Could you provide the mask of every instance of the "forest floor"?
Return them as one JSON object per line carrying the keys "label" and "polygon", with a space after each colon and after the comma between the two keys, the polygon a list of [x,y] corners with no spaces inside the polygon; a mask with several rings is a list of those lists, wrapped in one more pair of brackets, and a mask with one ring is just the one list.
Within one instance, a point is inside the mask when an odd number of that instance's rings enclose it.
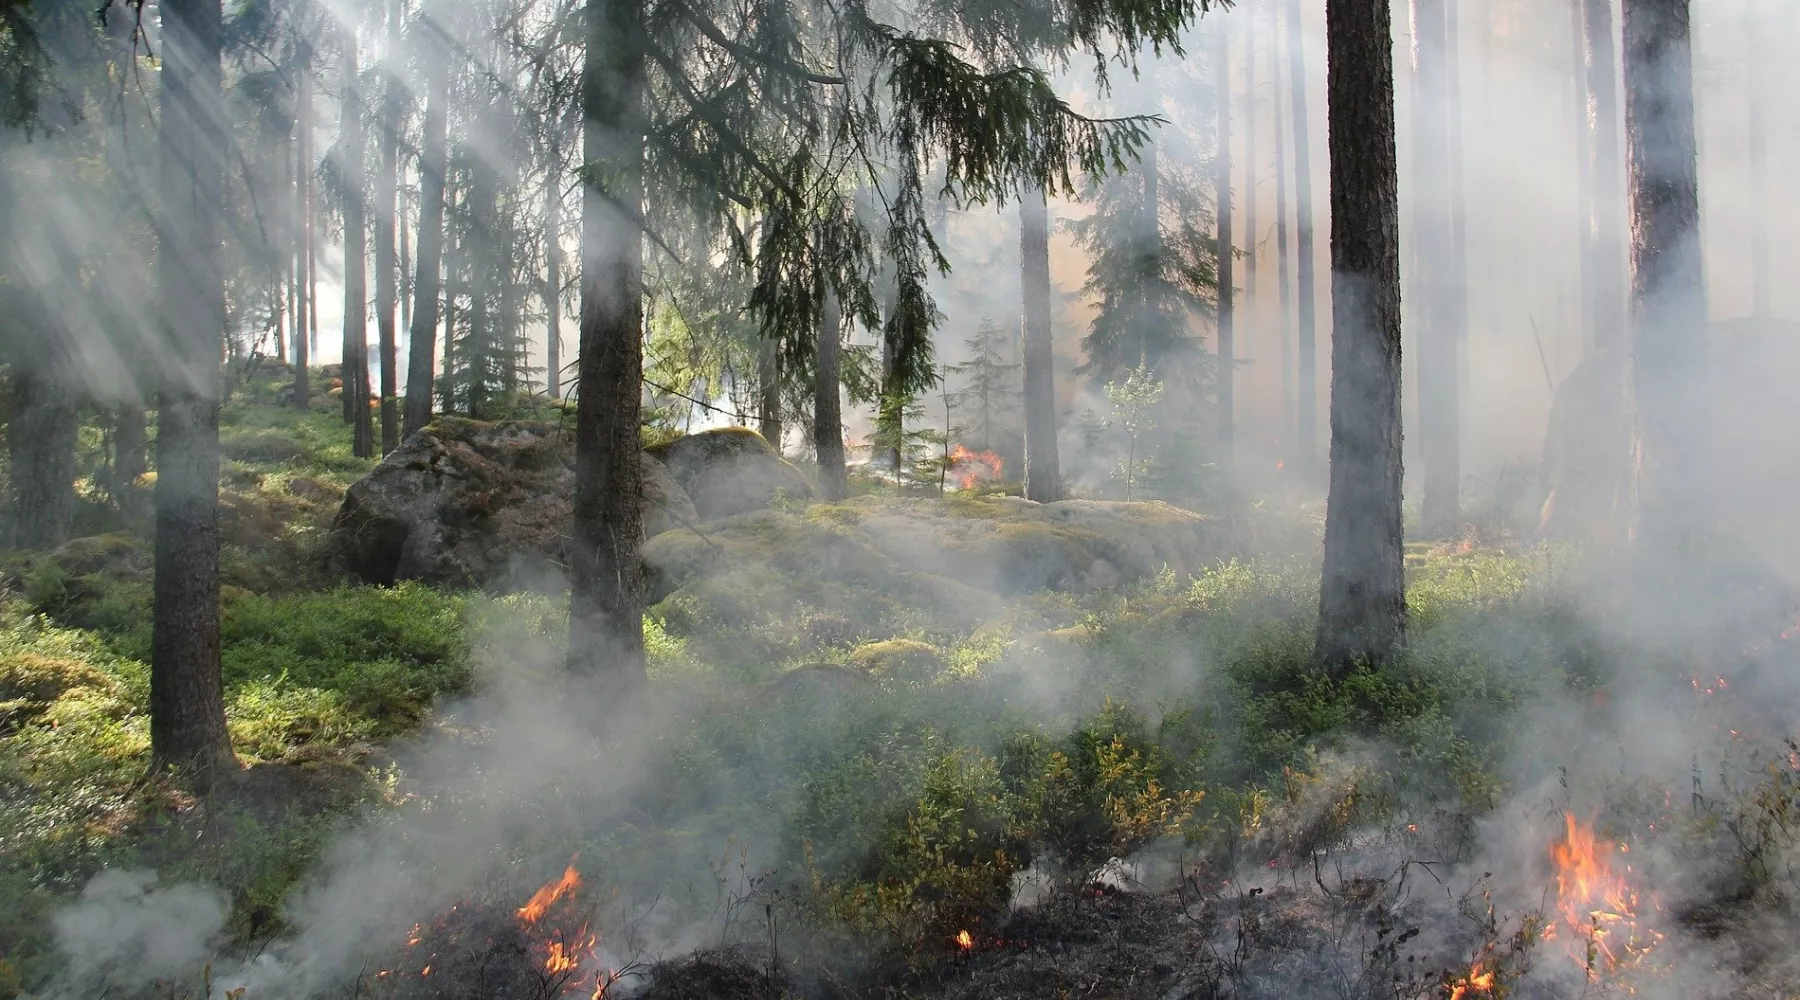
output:
{"label": "forest floor", "polygon": [[1399,664],[1330,681],[1309,669],[1317,585],[1315,521],[1290,511],[1283,543],[1252,559],[1089,593],[1016,593],[971,616],[920,606],[892,572],[823,585],[793,561],[739,554],[727,571],[666,595],[647,618],[652,693],[623,724],[561,671],[567,595],[356,587],[332,576],[317,553],[345,489],[372,465],[353,458],[338,414],[279,409],[268,385],[236,395],[224,414],[224,671],[232,739],[247,768],[203,800],[146,775],[149,552],[143,515],[84,503],[82,539],[55,553],[12,553],[0,571],[0,996],[461,997],[1158,997],[1795,996],[1790,904],[1800,886],[1800,680],[1796,547],[1768,525],[1743,529],[1667,582],[1616,554],[1551,547],[1503,534],[1409,547],[1409,652]]}

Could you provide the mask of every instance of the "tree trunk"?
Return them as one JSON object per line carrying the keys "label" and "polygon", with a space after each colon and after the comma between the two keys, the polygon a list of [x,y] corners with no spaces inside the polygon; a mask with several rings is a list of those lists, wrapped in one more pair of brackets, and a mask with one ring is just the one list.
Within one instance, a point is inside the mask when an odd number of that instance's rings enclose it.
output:
{"label": "tree trunk", "polygon": [[160,152],[165,215],[158,261],[164,369],[158,414],[155,557],[150,708],[152,762],[155,769],[179,769],[203,789],[235,763],[225,722],[220,654],[220,604],[218,511],[220,363],[226,312],[219,245],[225,186],[225,113],[221,69],[222,14],[220,0],[162,0]]}
{"label": "tree trunk", "polygon": [[1297,413],[1296,456],[1302,475],[1310,479],[1316,474],[1317,450],[1316,327],[1316,254],[1314,246],[1312,175],[1303,28],[1300,0],[1287,0],[1296,205],[1297,350]]}
{"label": "tree trunk", "polygon": [[446,171],[447,167],[447,67],[441,65],[446,53],[431,53],[428,57],[428,91],[421,142],[420,177],[421,200],[414,294],[409,340],[409,360],[403,436],[411,436],[430,422],[433,413],[436,335],[440,317],[440,283],[443,266]]}
{"label": "tree trunk", "polygon": [[56,361],[58,334],[41,332],[32,357],[16,359],[13,368],[13,417],[7,433],[11,479],[9,497],[10,544],[19,548],[52,549],[68,540],[72,532],[78,419],[77,401],[67,366]]}
{"label": "tree trunk", "polygon": [[1145,257],[1144,293],[1138,326],[1139,348],[1138,364],[1153,366],[1160,363],[1160,358],[1151,359],[1150,348],[1153,332],[1161,314],[1158,298],[1161,287],[1162,234],[1160,227],[1159,174],[1156,143],[1153,138],[1143,149],[1139,167],[1143,180],[1141,209],[1144,221],[1143,250]]}
{"label": "tree trunk", "polygon": [[1278,424],[1284,449],[1292,454],[1294,422],[1294,390],[1292,328],[1292,276],[1290,258],[1289,205],[1289,176],[1287,168],[1287,147],[1289,138],[1284,129],[1284,113],[1281,90],[1282,76],[1279,55],[1284,36],[1280,30],[1278,8],[1271,4],[1271,43],[1275,50],[1273,78],[1275,85],[1273,106],[1275,141],[1275,166],[1277,185],[1277,228],[1278,276],[1280,311],[1280,349],[1282,417]]}
{"label": "tree trunk", "polygon": [[1593,193],[1594,171],[1592,152],[1594,124],[1590,116],[1591,102],[1588,92],[1587,57],[1583,10],[1585,0],[1570,0],[1571,20],[1571,46],[1574,72],[1573,80],[1576,132],[1576,169],[1577,207],[1580,230],[1578,235],[1577,280],[1579,295],[1579,328],[1585,345],[1592,346],[1595,337],[1594,322],[1596,299],[1594,288],[1597,232],[1594,226],[1595,201]]}
{"label": "tree trunk", "polygon": [[407,214],[408,210],[403,198],[399,202],[397,215],[398,231],[397,246],[399,261],[399,292],[400,328],[411,330],[411,308],[413,288],[412,275],[413,266],[410,254],[410,238]]}
{"label": "tree trunk", "polygon": [[1446,14],[1447,119],[1449,227],[1450,239],[1445,290],[1447,315],[1455,350],[1457,421],[1459,434],[1466,430],[1467,422],[1462,417],[1469,396],[1470,376],[1468,361],[1469,316],[1467,262],[1467,223],[1461,65],[1460,0],[1443,0]]}
{"label": "tree trunk", "polygon": [[545,198],[546,283],[544,293],[546,312],[546,344],[547,354],[546,377],[547,391],[552,398],[560,398],[561,350],[560,334],[562,325],[561,298],[562,251],[560,242],[562,203],[561,173],[562,165],[561,140],[561,118],[554,123],[547,172]]}
{"label": "tree trunk", "polygon": [[[113,499],[123,512],[134,513],[138,510],[136,484],[147,470],[147,415],[143,401],[137,397],[118,404],[115,413],[113,472]],[[137,393],[134,386],[129,392]]]}
{"label": "tree trunk", "polygon": [[1330,472],[1319,619],[1314,659],[1322,669],[1339,678],[1360,664],[1382,666],[1403,649],[1405,618],[1402,521],[1400,257],[1391,22],[1388,0],[1335,0],[1327,9],[1328,89],[1333,327]]}
{"label": "tree trunk", "polygon": [[400,426],[396,411],[398,393],[396,312],[398,263],[395,233],[399,169],[399,133],[403,104],[402,86],[392,63],[399,55],[401,12],[397,4],[391,7],[387,56],[384,63],[383,101],[380,125],[381,161],[375,187],[375,251],[377,316],[381,372],[380,403],[381,454],[385,455],[398,447]]}
{"label": "tree trunk", "polygon": [[367,459],[375,454],[371,422],[367,333],[366,240],[367,233],[363,157],[363,129],[357,46],[354,32],[346,29],[343,44],[343,98],[340,172],[345,186],[344,314],[342,364],[345,418],[353,426],[353,455]]}
{"label": "tree trunk", "polygon": [[302,41],[297,59],[295,156],[296,160],[295,192],[298,238],[294,247],[295,316],[293,352],[295,370],[293,390],[293,404],[304,411],[310,407],[309,369],[311,354],[309,348],[316,345],[316,338],[308,333],[315,328],[312,319],[312,264],[313,216],[311,200],[312,158],[311,129],[312,95],[309,45]]}
{"label": "tree trunk", "polygon": [[1426,537],[1449,537],[1460,531],[1460,439],[1458,390],[1457,339],[1448,277],[1452,262],[1451,190],[1445,174],[1451,161],[1448,106],[1448,40],[1445,0],[1413,0],[1416,70],[1413,196],[1416,212],[1418,301],[1415,307],[1420,326],[1415,341],[1419,356],[1421,462],[1423,466],[1421,525]]}
{"label": "tree trunk", "polygon": [[1699,200],[1688,0],[1625,0],[1622,8],[1631,225],[1633,360],[1636,448],[1636,540],[1655,549],[1670,548],[1688,539],[1698,526],[1709,424],[1703,393],[1707,313],[1699,229]]}
{"label": "tree trunk", "polygon": [[640,215],[644,199],[644,146],[647,83],[643,0],[587,0],[587,53],[582,76],[583,160],[608,180],[609,191],[603,193],[588,176],[583,186],[581,333],[575,451],[574,533],[569,661],[573,670],[603,674],[620,696],[643,682],[645,673],[642,619],[645,606],[645,577],[640,555],[642,536],[640,431],[643,306],[643,269]]}
{"label": "tree trunk", "polygon": [[1623,169],[1619,133],[1621,120],[1612,0],[1582,0],[1588,52],[1586,89],[1591,105],[1594,159],[1591,196],[1595,202],[1594,225],[1596,233],[1591,284],[1594,304],[1592,349],[1598,351],[1621,347],[1627,342],[1627,304],[1625,195],[1622,187]]}
{"label": "tree trunk", "polygon": [[783,428],[780,406],[780,390],[781,370],[779,346],[774,340],[765,340],[761,347],[759,359],[759,429],[763,437],[779,452],[781,448]]}
{"label": "tree trunk", "polygon": [[1215,81],[1218,105],[1215,197],[1218,297],[1216,312],[1217,340],[1218,464],[1229,475],[1234,465],[1235,435],[1235,299],[1233,213],[1229,54],[1229,29],[1221,20],[1216,27],[1215,62]]}
{"label": "tree trunk", "polygon": [[1027,499],[1046,502],[1062,499],[1062,493],[1056,423],[1053,344],[1051,326],[1049,258],[1049,219],[1045,192],[1038,187],[1024,191],[1020,202],[1023,338],[1023,368],[1025,424],[1024,492]]}
{"label": "tree trunk", "polygon": [[1259,238],[1256,115],[1257,104],[1255,63],[1256,33],[1254,0],[1243,6],[1245,63],[1244,70],[1244,172],[1246,180],[1243,228],[1245,243],[1242,313],[1249,336],[1257,338],[1261,335],[1257,325],[1257,255]]}
{"label": "tree trunk", "polygon": [[1770,315],[1771,284],[1769,220],[1771,209],[1768,199],[1767,174],[1765,95],[1773,89],[1766,71],[1766,59],[1760,32],[1766,29],[1759,17],[1761,10],[1757,0],[1749,0],[1744,9],[1745,55],[1748,76],[1749,200],[1752,207],[1751,238],[1752,316],[1767,319]]}
{"label": "tree trunk", "polygon": [[825,500],[841,500],[849,494],[840,400],[841,370],[841,311],[836,295],[827,290],[824,299],[819,329],[816,336],[816,375],[813,428],[822,495]]}

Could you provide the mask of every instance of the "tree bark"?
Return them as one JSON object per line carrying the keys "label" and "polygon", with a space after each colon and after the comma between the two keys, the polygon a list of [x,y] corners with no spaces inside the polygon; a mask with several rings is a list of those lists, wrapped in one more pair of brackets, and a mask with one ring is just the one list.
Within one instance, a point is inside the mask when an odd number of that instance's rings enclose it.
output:
{"label": "tree bark", "polygon": [[547,353],[546,380],[547,392],[553,398],[560,397],[562,304],[561,299],[562,252],[560,240],[562,220],[562,197],[561,174],[562,165],[561,122],[560,116],[553,125],[545,194],[546,283],[544,293],[546,312],[546,345]]}
{"label": "tree bark", "polygon": [[398,390],[396,313],[398,264],[395,232],[399,165],[399,134],[403,97],[402,85],[392,63],[399,55],[401,12],[398,4],[391,4],[387,55],[384,61],[383,96],[380,124],[381,161],[374,191],[377,320],[380,356],[380,437],[383,456],[398,446],[400,426],[396,411]]}
{"label": "tree bark", "polygon": [[1216,28],[1215,61],[1215,82],[1218,104],[1215,197],[1218,297],[1216,311],[1217,392],[1218,414],[1218,465],[1229,474],[1235,463],[1235,251],[1233,225],[1229,51],[1229,29],[1222,20]]}
{"label": "tree bark", "polygon": [[1591,196],[1594,201],[1594,239],[1591,282],[1593,305],[1591,350],[1597,352],[1624,346],[1627,339],[1627,272],[1625,196],[1622,186],[1623,168],[1620,143],[1619,70],[1612,0],[1583,0],[1584,32],[1588,45],[1586,91],[1589,97],[1593,134],[1593,167]]}
{"label": "tree bark", "polygon": [[1328,88],[1333,326],[1330,473],[1319,618],[1314,660],[1330,675],[1340,677],[1362,664],[1379,667],[1391,661],[1403,649],[1405,622],[1402,521],[1400,260],[1391,21],[1388,0],[1334,0],[1327,8]]}
{"label": "tree bark", "polygon": [[1699,198],[1688,0],[1625,0],[1622,8],[1631,227],[1633,362],[1636,447],[1635,539],[1651,549],[1673,548],[1688,540],[1698,527],[1710,416],[1704,395],[1706,302],[1699,231]]}
{"label": "tree bark", "polygon": [[[646,45],[643,0],[587,0],[587,51],[581,80],[584,160],[595,169],[584,175],[583,200],[581,328],[575,451],[574,533],[569,661],[573,670],[601,674],[621,697],[644,681],[645,671],[642,619],[645,606],[645,577],[640,555],[642,537],[640,433],[643,305],[642,215],[645,189],[643,136],[646,128]],[[611,190],[602,191],[593,180],[605,176]]]}
{"label": "tree bark", "polygon": [[448,69],[442,64],[448,53],[433,52],[427,54],[428,92],[421,140],[420,179],[420,217],[417,232],[418,246],[409,342],[409,361],[403,435],[409,437],[430,422],[433,412],[436,339],[440,316],[440,286],[443,263],[446,172],[448,151],[447,134]]}
{"label": "tree bark", "polygon": [[840,401],[841,371],[841,310],[835,293],[826,291],[815,345],[816,378],[814,408],[814,436],[823,499],[834,501],[842,499],[849,493]]}
{"label": "tree bark", "polygon": [[1297,350],[1297,411],[1296,456],[1302,475],[1310,479],[1316,474],[1317,457],[1316,316],[1316,254],[1314,243],[1312,176],[1303,29],[1300,0],[1287,0],[1296,205]]}
{"label": "tree bark", "polygon": [[40,332],[30,358],[16,358],[13,367],[13,417],[7,433],[11,479],[9,497],[10,544],[21,549],[52,549],[68,540],[72,532],[78,419],[77,399],[67,365],[59,362],[59,345],[54,342],[58,335]]}
{"label": "tree bark", "polygon": [[220,653],[220,604],[218,512],[220,361],[227,312],[219,258],[220,216],[225,190],[225,112],[221,68],[222,14],[220,0],[162,0],[162,45],[160,151],[165,215],[158,261],[164,365],[158,415],[155,556],[150,712],[153,769],[179,769],[203,789],[235,764],[225,721]]}
{"label": "tree bark", "polygon": [[1277,185],[1277,225],[1276,229],[1280,312],[1280,347],[1282,416],[1279,425],[1284,449],[1291,453],[1295,418],[1292,328],[1292,274],[1290,256],[1289,202],[1290,181],[1287,166],[1287,147],[1289,138],[1284,128],[1285,119],[1282,98],[1282,75],[1279,55],[1284,36],[1280,30],[1278,8],[1271,3],[1271,43],[1275,50],[1273,78],[1275,89],[1273,105],[1275,142],[1275,166]]}
{"label": "tree bark", "polygon": [[1023,337],[1023,367],[1025,423],[1024,491],[1026,498],[1047,503],[1062,498],[1055,406],[1054,359],[1051,325],[1049,258],[1049,225],[1047,199],[1042,188],[1031,188],[1023,192],[1020,204]]}
{"label": "tree bark", "polygon": [[1257,256],[1259,236],[1257,203],[1258,193],[1257,162],[1255,49],[1256,45],[1255,4],[1253,0],[1244,5],[1244,48],[1245,56],[1244,79],[1244,172],[1246,180],[1246,194],[1244,202],[1244,225],[1245,249],[1243,274],[1245,279],[1242,309],[1246,329],[1252,338],[1261,337],[1256,320],[1257,308]]}
{"label": "tree bark", "polygon": [[1457,352],[1458,347],[1449,277],[1453,239],[1448,168],[1452,160],[1450,142],[1448,46],[1446,0],[1413,0],[1416,71],[1413,197],[1416,211],[1418,301],[1414,311],[1422,326],[1414,339],[1419,353],[1421,460],[1423,467],[1421,526],[1426,537],[1449,537],[1460,530],[1460,442]]}
{"label": "tree bark", "polygon": [[1748,77],[1749,200],[1752,207],[1751,236],[1752,315],[1757,318],[1770,317],[1771,284],[1769,218],[1771,212],[1768,200],[1767,172],[1765,94],[1772,89],[1766,73],[1766,55],[1762,44],[1761,31],[1766,29],[1760,20],[1761,8],[1757,0],[1749,0],[1744,9],[1745,53]]}
{"label": "tree bark", "polygon": [[354,31],[345,30],[342,57],[343,91],[339,167],[345,186],[344,308],[342,361],[344,414],[353,429],[353,454],[364,459],[375,454],[369,403],[369,378],[367,328],[366,242],[367,236],[363,151],[364,139],[357,45]]}
{"label": "tree bark", "polygon": [[781,370],[779,346],[774,340],[766,340],[761,346],[759,361],[759,430],[763,437],[779,452],[782,444],[783,426],[780,408],[780,390]]}
{"label": "tree bark", "polygon": [[296,299],[293,352],[294,366],[293,405],[302,410],[309,409],[311,395],[309,382],[310,348],[316,346],[316,338],[308,332],[316,327],[312,321],[313,285],[311,270],[313,233],[313,215],[311,199],[312,169],[312,87],[309,43],[302,39],[297,57],[296,84],[295,192],[298,239],[294,248],[294,274]]}

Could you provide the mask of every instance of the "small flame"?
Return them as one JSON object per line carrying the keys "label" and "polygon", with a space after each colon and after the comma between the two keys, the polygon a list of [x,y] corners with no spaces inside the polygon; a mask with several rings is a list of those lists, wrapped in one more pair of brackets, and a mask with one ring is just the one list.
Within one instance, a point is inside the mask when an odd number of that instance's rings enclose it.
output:
{"label": "small flame", "polygon": [[[1629,865],[1620,873],[1612,867],[1612,854],[1628,854],[1628,845],[1611,843],[1597,838],[1591,825],[1578,822],[1572,813],[1565,813],[1566,836],[1551,846],[1551,856],[1555,865],[1561,923],[1571,935],[1571,955],[1583,964],[1591,981],[1615,975],[1626,967],[1638,965],[1663,938],[1662,933],[1640,927],[1638,913],[1639,894],[1626,877],[1632,871]],[[1558,926],[1552,922],[1545,939],[1555,937]]]}
{"label": "small flame", "polygon": [[956,942],[961,950],[967,951],[972,949],[974,943],[971,933],[966,929],[958,932],[956,936]]}
{"label": "small flame", "polygon": [[1493,970],[1483,971],[1482,962],[1476,961],[1466,975],[1448,985],[1447,992],[1447,1000],[1460,1000],[1480,994],[1492,994],[1495,983],[1495,974]]}
{"label": "small flame", "polygon": [[517,911],[517,916],[527,924],[532,924],[541,919],[551,906],[564,896],[580,886],[581,882],[578,870],[571,864],[566,869],[561,878],[540,888],[525,905]]}
{"label": "small flame", "polygon": [[948,454],[948,463],[957,476],[961,489],[971,489],[983,480],[996,480],[1000,478],[1004,465],[1004,459],[990,451],[973,451],[961,444],[957,444]]}

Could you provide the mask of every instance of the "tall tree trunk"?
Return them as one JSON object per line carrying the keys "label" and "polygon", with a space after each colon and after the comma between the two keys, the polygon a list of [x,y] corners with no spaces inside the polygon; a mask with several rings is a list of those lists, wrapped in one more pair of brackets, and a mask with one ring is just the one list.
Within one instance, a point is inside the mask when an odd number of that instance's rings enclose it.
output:
{"label": "tall tree trunk", "polygon": [[309,409],[311,394],[309,380],[310,348],[316,346],[316,337],[308,332],[313,328],[312,262],[313,220],[311,189],[313,168],[311,135],[312,127],[312,88],[309,44],[302,40],[297,58],[295,155],[296,159],[295,188],[298,239],[295,244],[293,265],[296,300],[293,349],[294,365],[293,405],[302,410]]}
{"label": "tall tree trunk", "polygon": [[[410,238],[408,222],[408,209],[402,197],[398,203],[397,220],[398,228],[397,247],[399,262],[399,292],[400,328],[411,331],[411,307],[413,290],[412,271],[413,266],[410,253]],[[404,177],[402,172],[397,177]]]}
{"label": "tall tree trunk", "polygon": [[138,389],[134,386],[127,391],[131,397],[117,405],[114,416],[115,422],[113,440],[113,499],[122,511],[132,515],[140,510],[136,485],[147,470],[147,412]]}
{"label": "tall tree trunk", "polygon": [[1328,85],[1333,331],[1330,472],[1319,619],[1314,659],[1323,670],[1340,677],[1362,663],[1378,667],[1391,661],[1404,647],[1405,614],[1402,520],[1400,260],[1391,19],[1388,0],[1335,0],[1327,9]]}
{"label": "tall tree trunk", "polygon": [[365,458],[375,455],[369,403],[369,376],[367,330],[366,241],[367,236],[363,152],[363,112],[358,71],[357,42],[354,31],[345,30],[342,55],[343,99],[340,173],[345,186],[344,313],[342,365],[345,417],[353,428],[353,455]]}
{"label": "tall tree trunk", "polygon": [[1216,311],[1217,339],[1218,462],[1228,475],[1234,466],[1235,436],[1235,250],[1233,228],[1233,201],[1231,163],[1231,137],[1229,50],[1229,29],[1222,21],[1216,26],[1215,63],[1215,83],[1218,103],[1216,174],[1215,178],[1218,299]]}
{"label": "tall tree trunk", "polygon": [[1296,196],[1297,362],[1297,415],[1296,454],[1301,473],[1308,478],[1315,476],[1317,459],[1316,314],[1316,253],[1314,245],[1312,174],[1303,27],[1300,0],[1287,0],[1291,99],[1292,105]]}
{"label": "tall tree trunk", "polygon": [[1625,0],[1622,8],[1632,250],[1633,389],[1636,412],[1636,540],[1654,549],[1670,548],[1688,539],[1698,526],[1710,415],[1703,395],[1707,312],[1699,228],[1699,197],[1688,0]]}
{"label": "tall tree trunk", "polygon": [[1448,537],[1460,530],[1460,444],[1457,347],[1448,277],[1452,239],[1450,188],[1445,174],[1451,161],[1448,106],[1448,45],[1445,0],[1412,0],[1415,31],[1416,91],[1413,104],[1415,165],[1412,179],[1416,209],[1418,301],[1415,313],[1421,324],[1415,340],[1419,355],[1421,461],[1423,466],[1422,528],[1427,537]]}
{"label": "tall tree trunk", "polygon": [[219,255],[220,215],[225,195],[225,113],[221,69],[222,14],[220,0],[162,0],[160,149],[164,211],[158,267],[161,303],[163,381],[158,413],[155,555],[150,711],[153,768],[179,768],[202,789],[235,764],[225,720],[220,653],[220,603],[218,510],[220,366],[226,311]]}
{"label": "tall tree trunk", "polygon": [[1462,418],[1469,398],[1470,376],[1468,361],[1469,318],[1467,256],[1467,228],[1465,151],[1460,52],[1462,48],[1459,9],[1462,0],[1444,0],[1446,22],[1447,112],[1449,231],[1450,246],[1448,251],[1445,293],[1447,317],[1455,349],[1457,424],[1460,433],[1466,431],[1469,422]]}
{"label": "tall tree trunk", "polygon": [[778,344],[773,339],[764,341],[761,346],[758,377],[759,393],[759,429],[762,436],[778,451],[782,448],[783,426],[780,404],[781,361]]}
{"label": "tall tree trunk", "polygon": [[419,141],[419,244],[418,277],[412,278],[412,325],[407,346],[407,412],[401,432],[408,437],[432,421],[432,377],[437,344],[437,302],[445,252],[445,171],[450,150],[445,106],[448,99],[448,72],[435,62],[428,70],[428,93],[425,102],[425,130]]}
{"label": "tall tree trunk", "polygon": [[1576,170],[1577,206],[1580,231],[1578,235],[1577,280],[1579,295],[1579,326],[1584,344],[1591,346],[1594,342],[1596,234],[1594,226],[1594,187],[1593,142],[1594,124],[1591,118],[1591,99],[1588,93],[1587,56],[1583,9],[1585,0],[1570,0],[1571,22],[1571,47],[1574,71],[1572,81],[1576,114]]}
{"label": "tall tree trunk", "polygon": [[[903,475],[905,444],[905,411],[908,400],[897,387],[895,344],[892,338],[884,336],[882,340],[882,389],[877,413],[878,437],[887,444],[897,489],[903,485]],[[888,314],[892,314],[892,305],[890,301]]]}
{"label": "tall tree trunk", "polygon": [[383,97],[380,125],[381,161],[374,191],[377,319],[380,357],[380,418],[381,454],[385,455],[398,447],[400,426],[397,403],[398,390],[396,313],[398,261],[395,235],[399,165],[399,132],[403,106],[403,88],[394,66],[401,43],[400,28],[402,12],[398,3],[391,5],[387,55],[384,60]]}
{"label": "tall tree trunk", "polygon": [[1246,329],[1252,338],[1260,338],[1257,320],[1257,257],[1260,232],[1258,225],[1258,198],[1256,114],[1257,108],[1255,53],[1256,45],[1255,2],[1251,0],[1243,6],[1245,54],[1244,79],[1244,172],[1246,180],[1244,207],[1244,291],[1242,309]]}
{"label": "tall tree trunk", "polygon": [[1282,417],[1278,424],[1284,448],[1291,453],[1294,422],[1292,323],[1292,279],[1290,257],[1289,208],[1289,177],[1287,167],[1287,146],[1289,138],[1284,129],[1285,115],[1282,98],[1282,74],[1279,54],[1284,40],[1277,7],[1271,3],[1271,43],[1274,50],[1272,75],[1275,86],[1273,106],[1275,141],[1275,166],[1277,185],[1277,228],[1278,276],[1280,311],[1280,350]]}
{"label": "tall tree trunk", "polygon": [[1582,0],[1588,52],[1586,89],[1591,103],[1594,160],[1591,195],[1595,203],[1595,237],[1592,284],[1594,306],[1592,347],[1595,351],[1623,348],[1627,341],[1627,242],[1626,199],[1622,184],[1624,173],[1620,143],[1619,71],[1612,0]]}
{"label": "tall tree trunk", "polygon": [[1150,346],[1161,315],[1159,297],[1161,287],[1162,235],[1160,227],[1159,175],[1157,147],[1153,138],[1143,149],[1139,166],[1143,181],[1141,209],[1144,221],[1143,241],[1144,265],[1144,294],[1138,326],[1139,350],[1138,365],[1154,367],[1160,363],[1160,357],[1152,357]]}
{"label": "tall tree trunk", "polygon": [[441,64],[447,53],[434,53],[428,60],[428,91],[421,141],[420,166],[420,218],[418,228],[418,249],[409,342],[409,359],[403,436],[411,436],[430,422],[433,410],[434,359],[440,311],[440,285],[443,266],[445,231],[445,196],[448,148],[447,135],[448,68]]}
{"label": "tall tree trunk", "polygon": [[[16,358],[13,369],[13,417],[7,433],[11,477],[7,520],[11,523],[10,538],[0,537],[0,542],[22,548],[51,549],[68,540],[72,532],[78,419],[77,402],[68,365],[61,360],[60,334],[40,330],[34,332],[33,358]],[[26,320],[38,326],[37,316]]]}
{"label": "tall tree trunk", "polygon": [[646,125],[646,47],[643,0],[587,0],[587,49],[582,78],[584,160],[609,181],[604,193],[589,179],[583,184],[582,283],[576,443],[570,656],[572,670],[604,673],[621,694],[645,680],[642,618],[645,606],[645,579],[640,554],[642,537],[640,432],[643,306],[641,216],[645,188],[643,138]]}
{"label": "tall tree trunk", "polygon": [[562,252],[560,239],[562,220],[562,197],[561,174],[562,165],[561,118],[554,123],[545,185],[546,277],[544,296],[546,311],[546,385],[548,394],[553,398],[560,398],[562,305],[561,298]]}
{"label": "tall tree trunk", "polygon": [[815,346],[816,375],[813,428],[821,490],[824,500],[840,500],[849,494],[840,400],[842,316],[838,300],[834,292],[826,291]]}
{"label": "tall tree trunk", "polygon": [[1768,202],[1765,97],[1772,88],[1766,70],[1767,59],[1760,33],[1767,28],[1760,20],[1761,4],[1754,0],[1748,0],[1744,10],[1745,50],[1748,77],[1749,199],[1752,207],[1751,236],[1752,316],[1767,319],[1770,315],[1771,284],[1769,217],[1772,209]]}
{"label": "tall tree trunk", "polygon": [[1024,491],[1026,498],[1044,503],[1062,499],[1062,492],[1055,406],[1054,359],[1051,325],[1049,258],[1049,222],[1046,195],[1041,188],[1030,188],[1022,194],[1020,205],[1020,230],[1023,332],[1023,366],[1025,425]]}

